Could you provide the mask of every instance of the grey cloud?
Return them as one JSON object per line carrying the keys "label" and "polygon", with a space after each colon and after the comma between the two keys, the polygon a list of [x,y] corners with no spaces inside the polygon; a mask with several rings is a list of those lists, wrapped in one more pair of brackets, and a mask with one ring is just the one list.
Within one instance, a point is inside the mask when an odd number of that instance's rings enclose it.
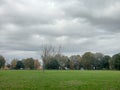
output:
{"label": "grey cloud", "polygon": [[[19,1],[12,0],[11,2],[8,0],[6,0],[5,4],[2,7],[1,5],[1,10],[3,10],[3,12],[0,19],[1,19],[0,22],[1,23],[12,23],[24,26],[25,24],[25,26],[28,25],[39,24],[43,24],[54,23],[54,20],[62,17],[62,13],[60,12],[58,8],[53,8],[55,7],[48,2],[47,3],[41,0],[42,1],[37,0],[37,2],[36,0],[34,4],[33,2],[32,4],[33,0],[30,0],[29,2],[21,0]],[[13,2],[15,3],[12,3]]]}
{"label": "grey cloud", "polygon": [[87,0],[63,0],[65,1],[57,0],[45,0],[47,1],[41,0],[28,0],[30,1],[20,0],[18,1],[14,0],[8,1],[10,0],[1,0],[0,7],[0,55],[1,53],[4,55],[11,58],[14,57],[19,57],[17,58],[24,57],[32,56],[35,57],[39,57],[39,54],[36,52],[39,52],[42,44],[46,43],[51,44],[55,46],[57,45],[61,45],[63,47],[62,52],[66,54],[79,54],[83,53],[87,51],[100,52],[102,52],[106,54],[113,54],[119,52],[119,48],[120,44],[119,42],[120,30],[119,32],[120,27],[120,25],[119,27],[120,21],[119,17],[120,11],[119,6],[120,2],[119,0],[113,1],[115,0],[91,0],[93,1]]}
{"label": "grey cloud", "polygon": [[120,13],[120,8],[119,10],[120,6],[119,8],[120,1],[119,0],[113,1],[115,0],[91,0],[93,1],[85,0],[75,0],[76,2],[77,3],[72,3],[67,5],[69,6],[63,7],[63,11],[64,10],[66,15],[72,18],[76,18],[80,19],[82,18],[87,22],[88,22],[94,26],[98,26],[96,27],[103,29],[110,31],[114,31],[112,32],[116,31],[119,32],[120,25],[119,27],[120,19],[119,17]]}

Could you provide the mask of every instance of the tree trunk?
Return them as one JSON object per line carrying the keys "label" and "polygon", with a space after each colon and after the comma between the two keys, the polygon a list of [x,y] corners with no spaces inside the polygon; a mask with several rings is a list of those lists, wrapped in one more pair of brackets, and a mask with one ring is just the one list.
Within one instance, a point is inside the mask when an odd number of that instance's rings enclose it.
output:
{"label": "tree trunk", "polygon": [[45,66],[44,61],[43,64],[43,71],[44,73]]}

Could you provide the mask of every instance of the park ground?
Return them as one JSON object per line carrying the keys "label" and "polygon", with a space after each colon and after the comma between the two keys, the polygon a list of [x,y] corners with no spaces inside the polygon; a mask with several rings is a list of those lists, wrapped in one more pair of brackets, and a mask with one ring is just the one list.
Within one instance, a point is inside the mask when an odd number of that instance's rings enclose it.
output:
{"label": "park ground", "polygon": [[100,71],[94,71],[82,70],[84,71],[76,70],[47,70],[43,73],[42,71],[38,70],[1,70],[0,73],[0,90],[120,90],[120,71]]}

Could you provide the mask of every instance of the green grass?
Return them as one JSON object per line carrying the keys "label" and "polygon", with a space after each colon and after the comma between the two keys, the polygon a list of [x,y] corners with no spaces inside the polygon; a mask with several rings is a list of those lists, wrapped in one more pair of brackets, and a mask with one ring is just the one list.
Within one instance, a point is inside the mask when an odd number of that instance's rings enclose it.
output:
{"label": "green grass", "polygon": [[43,73],[42,71],[32,70],[7,70],[9,71],[0,70],[0,90],[120,90],[120,71],[70,71],[72,70],[64,71],[57,71],[49,70],[51,71],[46,71]]}

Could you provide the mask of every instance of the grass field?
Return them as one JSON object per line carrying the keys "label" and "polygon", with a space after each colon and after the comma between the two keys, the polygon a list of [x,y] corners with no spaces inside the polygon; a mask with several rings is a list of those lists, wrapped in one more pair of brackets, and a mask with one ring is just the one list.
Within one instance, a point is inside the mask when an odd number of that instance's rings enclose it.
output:
{"label": "grass field", "polygon": [[9,70],[3,71],[1,69],[0,74],[0,90],[120,90],[120,71],[68,71],[56,71],[50,70],[52,71],[46,71],[43,73],[42,71],[32,70]]}

